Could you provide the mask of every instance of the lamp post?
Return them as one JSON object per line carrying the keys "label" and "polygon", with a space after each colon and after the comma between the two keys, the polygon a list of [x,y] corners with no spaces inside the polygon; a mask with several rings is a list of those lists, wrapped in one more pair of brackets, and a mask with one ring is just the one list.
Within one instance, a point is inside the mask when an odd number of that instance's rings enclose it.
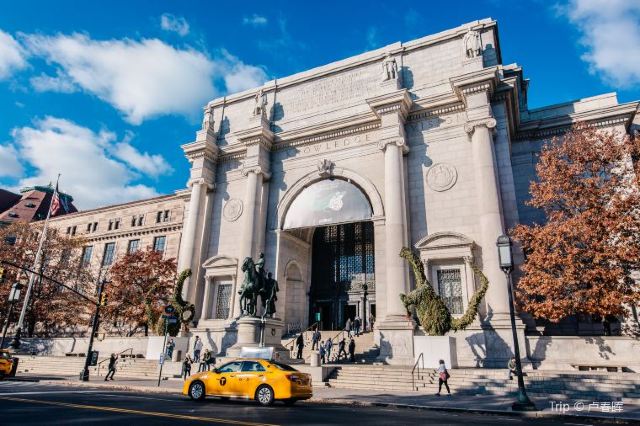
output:
{"label": "lamp post", "polygon": [[362,324],[363,332],[367,332],[367,300],[368,292],[367,294],[368,287],[365,280],[362,287],[363,289],[363,311]]}
{"label": "lamp post", "polygon": [[89,342],[86,355],[84,367],[80,375],[80,381],[89,381],[89,368],[91,364],[92,357],[94,336],[98,330],[99,320],[100,308],[103,303],[104,299],[102,297],[106,280],[104,277],[99,282],[97,297],[96,309],[93,317],[91,333],[89,338]]}
{"label": "lamp post", "polygon": [[527,395],[523,378],[518,339],[515,321],[515,316],[513,298],[513,288],[511,278],[511,273],[513,269],[512,242],[509,236],[505,235],[498,236],[496,244],[498,248],[499,263],[502,270],[505,274],[507,279],[508,285],[510,319],[513,338],[515,363],[516,363],[516,370],[518,385],[518,393],[517,400],[512,406],[513,411],[536,411],[537,409]]}
{"label": "lamp post", "polygon": [[0,342],[0,349],[4,348],[3,347],[7,331],[9,327],[11,317],[15,303],[19,300],[21,290],[23,287],[22,283],[16,282],[12,286],[8,299],[9,304],[10,304],[6,320],[5,325]]}

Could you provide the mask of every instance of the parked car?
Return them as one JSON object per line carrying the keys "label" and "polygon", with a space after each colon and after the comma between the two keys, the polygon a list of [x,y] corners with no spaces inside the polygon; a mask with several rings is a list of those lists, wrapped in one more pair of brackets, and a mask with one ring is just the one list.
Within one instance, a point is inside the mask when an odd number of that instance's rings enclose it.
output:
{"label": "parked car", "polygon": [[220,397],[224,399],[233,398],[254,399],[261,405],[271,405],[275,401],[282,401],[289,406],[297,401],[312,398],[312,383],[310,375],[299,371],[288,365],[270,360],[251,358],[249,359],[239,359],[226,363],[212,371],[197,373],[187,378],[183,388],[183,394],[196,401],[202,401],[208,396]]}
{"label": "parked car", "polygon": [[16,373],[18,361],[18,358],[14,357],[9,351],[5,350],[0,350],[0,378],[9,377],[14,377]]}

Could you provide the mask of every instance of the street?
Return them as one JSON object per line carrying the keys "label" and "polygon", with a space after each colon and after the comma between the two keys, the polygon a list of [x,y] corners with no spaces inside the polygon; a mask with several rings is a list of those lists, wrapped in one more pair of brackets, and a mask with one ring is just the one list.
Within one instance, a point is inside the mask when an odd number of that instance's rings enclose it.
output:
{"label": "street", "polygon": [[77,388],[27,382],[3,381],[0,385],[0,423],[4,425],[47,424],[87,424],[92,423],[149,425],[154,424],[183,424],[202,422],[224,425],[327,425],[331,424],[346,425],[399,425],[422,424],[438,425],[531,424],[591,424],[592,421],[568,418],[564,421],[545,419],[526,419],[517,417],[453,413],[444,411],[430,411],[376,407],[363,407],[302,402],[291,408],[277,403],[271,407],[260,407],[252,402],[240,401],[223,402],[215,399],[209,399],[202,403],[193,402],[179,395],[162,395],[102,390],[95,388]]}

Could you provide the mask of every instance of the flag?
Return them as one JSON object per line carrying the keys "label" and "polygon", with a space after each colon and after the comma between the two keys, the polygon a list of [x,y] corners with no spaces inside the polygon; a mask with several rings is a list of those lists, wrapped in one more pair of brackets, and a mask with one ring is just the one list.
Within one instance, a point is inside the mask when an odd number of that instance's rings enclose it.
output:
{"label": "flag", "polygon": [[50,214],[51,216],[55,216],[58,212],[60,209],[61,205],[60,198],[58,190],[58,185],[56,185],[56,188],[53,195],[50,207]]}

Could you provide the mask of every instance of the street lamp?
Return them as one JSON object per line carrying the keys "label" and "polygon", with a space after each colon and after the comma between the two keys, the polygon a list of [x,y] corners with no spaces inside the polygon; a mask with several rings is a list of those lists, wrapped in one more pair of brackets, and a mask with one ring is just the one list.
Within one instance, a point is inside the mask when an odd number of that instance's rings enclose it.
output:
{"label": "street lamp", "polygon": [[10,322],[11,317],[15,303],[20,299],[20,293],[23,286],[21,283],[17,282],[12,285],[12,287],[8,299],[9,304],[10,304],[6,320],[5,325],[0,343],[0,349],[4,348],[3,347],[6,335]]}
{"label": "street lamp", "polygon": [[362,324],[363,332],[367,332],[367,301],[368,291],[367,293],[368,287],[365,281],[362,286],[363,290],[363,313]]}
{"label": "street lamp", "polygon": [[536,411],[537,409],[527,395],[523,379],[521,362],[515,320],[515,316],[513,298],[513,289],[510,275],[513,269],[512,242],[509,236],[505,235],[498,236],[496,244],[498,248],[499,263],[500,267],[506,276],[508,284],[509,306],[511,327],[513,336],[514,352],[518,385],[518,393],[517,400],[512,406],[513,411]]}

